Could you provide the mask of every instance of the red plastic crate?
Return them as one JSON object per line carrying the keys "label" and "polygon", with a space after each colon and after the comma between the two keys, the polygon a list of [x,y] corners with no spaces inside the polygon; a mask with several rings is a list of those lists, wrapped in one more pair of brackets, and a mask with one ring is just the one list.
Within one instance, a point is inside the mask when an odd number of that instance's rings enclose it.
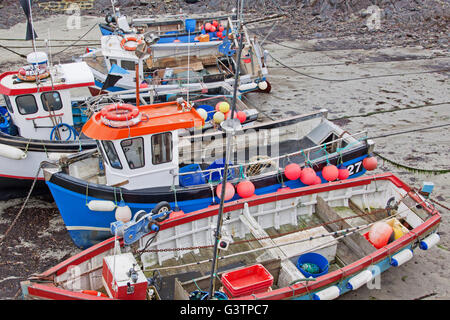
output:
{"label": "red plastic crate", "polygon": [[222,282],[226,290],[234,297],[255,293],[264,292],[273,285],[273,276],[260,264],[255,265],[228,272],[222,275]]}

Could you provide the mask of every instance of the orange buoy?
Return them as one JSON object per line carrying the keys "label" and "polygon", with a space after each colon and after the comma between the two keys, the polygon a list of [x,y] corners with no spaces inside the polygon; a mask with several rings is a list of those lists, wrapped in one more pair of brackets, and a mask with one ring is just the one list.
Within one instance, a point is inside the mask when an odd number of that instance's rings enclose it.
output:
{"label": "orange buoy", "polygon": [[338,179],[340,180],[344,180],[348,178],[349,176],[349,171],[346,167],[342,167],[338,169]]}
{"label": "orange buoy", "polygon": [[240,123],[244,123],[246,120],[246,113],[243,111],[238,111],[236,115],[237,118],[239,119]]}
{"label": "orange buoy", "polygon": [[300,167],[297,163],[292,163],[290,164],[289,164],[285,167],[284,172],[285,176],[290,180],[295,180],[299,178],[300,178],[302,171]]}
{"label": "orange buoy", "polygon": [[338,177],[339,172],[336,166],[332,165],[326,165],[322,170],[322,175],[325,180],[330,181],[335,181]]}
{"label": "orange buoy", "polygon": [[301,182],[307,185],[312,185],[316,180],[316,176],[317,176],[314,170],[313,169],[308,167],[309,168],[305,168],[302,170],[300,178]]}
{"label": "orange buoy", "polygon": [[177,43],[181,42],[180,41],[179,39],[176,39],[172,42]]}
{"label": "orange buoy", "polygon": [[386,245],[395,239],[395,236],[393,228],[387,223],[383,221],[379,221],[372,225],[372,226],[369,231],[368,237],[369,241],[373,244],[375,248],[379,249]]}
{"label": "orange buoy", "polygon": [[374,156],[370,157],[367,157],[363,159],[363,166],[366,170],[370,171],[376,169],[377,167],[377,161],[376,157],[372,157]]}
{"label": "orange buoy", "polygon": [[[229,182],[227,182],[226,185],[225,189],[225,193],[224,200],[227,201],[231,199],[235,194],[235,189],[233,185]],[[221,198],[222,186],[223,183],[219,183],[221,184],[217,185],[216,192],[217,197]]]}
{"label": "orange buoy", "polygon": [[236,190],[239,196],[243,198],[247,198],[253,196],[255,191],[255,187],[253,183],[252,182],[248,180],[244,180],[244,181],[239,182],[236,188]]}

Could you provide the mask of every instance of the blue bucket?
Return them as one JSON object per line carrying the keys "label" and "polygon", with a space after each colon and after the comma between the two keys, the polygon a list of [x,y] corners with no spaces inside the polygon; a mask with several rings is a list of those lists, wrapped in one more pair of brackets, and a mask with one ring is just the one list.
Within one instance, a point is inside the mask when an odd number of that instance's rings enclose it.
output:
{"label": "blue bucket", "polygon": [[186,32],[195,32],[196,26],[196,19],[186,19],[185,22],[185,26]]}
{"label": "blue bucket", "polygon": [[[316,278],[325,274],[328,272],[329,264],[328,260],[323,256],[317,253],[311,252],[300,255],[297,261],[297,267],[300,271],[305,277],[311,277]],[[317,265],[319,268],[320,272],[318,273],[313,274],[306,271],[301,268],[301,266],[305,263],[311,263]]]}

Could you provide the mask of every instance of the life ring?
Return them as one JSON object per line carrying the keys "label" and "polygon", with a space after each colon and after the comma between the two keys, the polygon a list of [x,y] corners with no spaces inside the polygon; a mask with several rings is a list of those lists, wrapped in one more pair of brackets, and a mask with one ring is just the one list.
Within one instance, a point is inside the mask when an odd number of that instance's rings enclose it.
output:
{"label": "life ring", "polygon": [[48,71],[41,73],[37,75],[34,74],[30,74],[24,70],[26,72],[19,72],[16,77],[23,81],[29,82],[33,82],[37,80],[37,79],[41,80],[46,78],[50,76],[50,74]]}
{"label": "life ring", "polygon": [[99,297],[108,297],[107,295],[101,292],[93,290],[82,290],[84,291],[80,291],[84,294],[86,294]]}
{"label": "life ring", "polygon": [[106,125],[113,127],[126,127],[133,126],[137,124],[141,121],[142,117],[141,113],[139,111],[138,107],[134,106],[130,104],[112,104],[102,108],[101,112],[101,116],[102,122]]}
{"label": "life ring", "polygon": [[[120,45],[124,50],[131,51],[135,51],[138,45],[142,43],[142,41],[140,38],[134,37],[124,37],[121,42]],[[130,41],[132,41],[137,43],[137,45],[133,47],[126,46],[125,44]]]}

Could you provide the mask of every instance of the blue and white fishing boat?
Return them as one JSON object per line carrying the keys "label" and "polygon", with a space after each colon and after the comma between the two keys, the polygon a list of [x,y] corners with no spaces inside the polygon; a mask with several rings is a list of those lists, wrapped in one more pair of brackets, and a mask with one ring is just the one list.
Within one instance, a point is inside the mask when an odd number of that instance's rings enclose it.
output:
{"label": "blue and white fishing boat", "polygon": [[[132,215],[141,210],[147,211],[168,208],[187,213],[202,209],[218,202],[216,187],[223,178],[225,134],[222,130],[201,131],[204,120],[187,101],[180,100],[171,102],[142,106],[137,111],[130,106],[113,105],[94,114],[82,129],[85,135],[97,141],[98,149],[67,157],[52,165],[47,163],[44,169],[46,181],[74,243],[81,248],[86,248],[107,238],[110,234],[109,226],[123,210]],[[258,195],[273,192],[284,186],[295,188],[325,181],[320,171],[329,164],[346,167],[348,172],[341,179],[360,176],[366,171],[362,161],[371,153],[374,146],[372,141],[368,140],[365,132],[351,135],[326,119],[327,111],[317,112],[273,121],[255,122],[244,126],[232,143],[233,155],[228,173],[230,183],[236,185],[244,179],[249,180],[255,188],[254,193]],[[310,167],[307,175],[318,176],[320,181],[300,180],[296,174],[306,167]],[[298,164],[297,172],[290,167],[289,173],[284,172],[287,164]],[[240,198],[231,186],[232,199]],[[117,108],[121,112],[120,119],[114,116]],[[194,128],[203,133],[188,132]]]}
{"label": "blue and white fishing boat", "polygon": [[[233,75],[236,69],[236,49],[238,45],[236,34],[238,22],[235,15],[218,15],[182,17],[178,16],[169,16],[161,18],[135,18],[128,22],[126,16],[117,13],[107,21],[112,21],[108,26],[100,25],[103,33],[100,48],[88,48],[88,52],[81,56],[81,60],[86,62],[91,68],[95,78],[97,90],[118,91],[136,88],[136,80],[138,76],[140,86],[154,89],[157,95],[161,90],[180,88],[203,89],[207,83],[223,83],[234,84]],[[240,69],[239,89],[241,93],[256,90],[270,93],[271,87],[267,79],[268,71],[265,60],[265,55],[256,38],[250,38],[243,25],[245,38]],[[120,76],[119,80],[112,85],[109,83],[112,76]],[[216,30],[217,24],[217,31],[206,31],[207,24]],[[104,32],[108,28],[112,30]]]}

